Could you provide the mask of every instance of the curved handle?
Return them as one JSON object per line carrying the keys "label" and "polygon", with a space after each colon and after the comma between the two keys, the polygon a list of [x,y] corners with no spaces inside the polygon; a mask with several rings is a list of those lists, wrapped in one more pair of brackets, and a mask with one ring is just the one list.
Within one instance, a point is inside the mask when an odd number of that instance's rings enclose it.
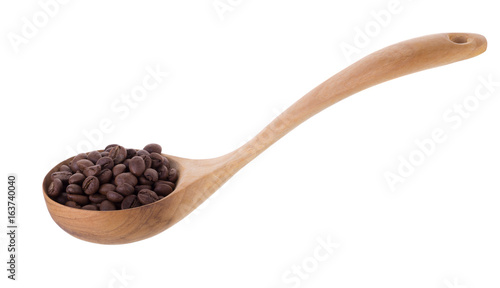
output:
{"label": "curved handle", "polygon": [[436,67],[467,59],[478,55],[485,51],[487,46],[487,41],[482,35],[467,33],[444,33],[425,36],[398,43],[375,52],[363,58],[325,81],[300,99],[275,119],[250,141],[238,149],[229,154],[225,155],[232,164],[231,166],[237,171],[271,145],[297,126],[312,116],[333,104],[357,92],[386,81],[419,71]]}

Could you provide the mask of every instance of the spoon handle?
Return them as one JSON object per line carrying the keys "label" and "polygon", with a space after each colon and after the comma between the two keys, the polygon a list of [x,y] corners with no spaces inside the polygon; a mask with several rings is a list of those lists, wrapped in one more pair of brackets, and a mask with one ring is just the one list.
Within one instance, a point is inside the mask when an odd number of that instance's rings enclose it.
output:
{"label": "spoon handle", "polygon": [[253,159],[263,151],[301,123],[331,105],[351,95],[370,87],[401,76],[467,59],[478,55],[485,51],[487,46],[486,38],[481,35],[468,33],[443,33],[420,37],[395,44],[382,49],[367,56],[341,71],[318,86],[301,98],[275,119],[251,140],[238,149],[227,155],[231,164],[228,168],[234,173]]}

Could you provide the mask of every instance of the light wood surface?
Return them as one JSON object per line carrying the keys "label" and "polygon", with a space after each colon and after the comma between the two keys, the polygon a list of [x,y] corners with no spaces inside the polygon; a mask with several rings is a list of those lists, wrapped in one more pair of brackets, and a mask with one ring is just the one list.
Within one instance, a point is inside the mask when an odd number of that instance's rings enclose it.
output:
{"label": "light wood surface", "polygon": [[333,104],[353,94],[377,84],[415,72],[448,64],[470,58],[480,54],[486,50],[487,42],[482,35],[468,33],[442,33],[408,40],[385,48],[371,54],[336,74],[318,86],[292,105],[246,144],[232,152],[217,158],[196,160],[166,155],[179,172],[179,177],[175,191],[163,199],[152,204],[131,209],[112,211],[92,211],[70,208],[53,201],[45,193],[50,183],[50,175],[62,164],[70,162],[71,158],[56,165],[46,176],[43,182],[44,197],[50,214],[55,222],[64,230],[75,237],[92,242],[106,244],[122,244],[141,240],[158,234],[176,223],[195,209],[239,170],[267,148],[304,121]]}

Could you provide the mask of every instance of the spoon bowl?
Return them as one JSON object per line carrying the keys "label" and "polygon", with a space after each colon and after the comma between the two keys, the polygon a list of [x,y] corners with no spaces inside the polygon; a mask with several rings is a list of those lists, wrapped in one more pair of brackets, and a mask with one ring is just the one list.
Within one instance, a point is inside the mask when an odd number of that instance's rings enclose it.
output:
{"label": "spoon bowl", "polygon": [[231,153],[212,159],[193,160],[164,154],[170,161],[171,166],[178,170],[179,176],[175,190],[163,199],[150,204],[130,209],[110,211],[93,211],[71,208],[58,203],[48,197],[46,192],[50,184],[50,175],[62,165],[71,162],[70,158],[56,165],[45,177],[43,183],[44,198],[51,217],[63,230],[80,239],[101,244],[122,244],[138,241],[158,234],[176,223],[195,209],[238,171],[262,152],[301,123],[333,104],[364,89],[401,76],[467,59],[480,54],[486,50],[487,42],[483,36],[470,33],[444,33],[420,37],[395,44],[375,52],[367,56],[336,74],[306,94],[275,119],[251,140]]}

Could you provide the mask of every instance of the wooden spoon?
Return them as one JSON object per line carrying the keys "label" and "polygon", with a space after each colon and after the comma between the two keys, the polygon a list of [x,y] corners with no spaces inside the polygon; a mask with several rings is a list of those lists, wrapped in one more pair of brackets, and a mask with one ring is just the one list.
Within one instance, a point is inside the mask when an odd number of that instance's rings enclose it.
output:
{"label": "wooden spoon", "polygon": [[49,211],[54,221],[64,230],[75,237],[92,242],[106,244],[118,244],[134,242],[156,235],[173,225],[190,213],[239,170],[267,148],[304,121],[329,106],[349,96],[374,85],[405,75],[426,69],[448,64],[470,58],[480,54],[486,50],[487,44],[486,40],[482,35],[465,33],[445,33],[426,36],[409,40],[384,48],[365,57],[327,80],[300,99],[275,119],[251,140],[231,153],[212,159],[195,160],[166,155],[170,159],[172,167],[178,168],[179,176],[175,191],[161,200],[148,205],[130,209],[113,211],[91,211],[72,208],[59,204],[48,197],[46,192],[50,183],[50,176],[60,165],[69,163],[71,158],[60,163],[47,174],[43,182],[44,197]]}

